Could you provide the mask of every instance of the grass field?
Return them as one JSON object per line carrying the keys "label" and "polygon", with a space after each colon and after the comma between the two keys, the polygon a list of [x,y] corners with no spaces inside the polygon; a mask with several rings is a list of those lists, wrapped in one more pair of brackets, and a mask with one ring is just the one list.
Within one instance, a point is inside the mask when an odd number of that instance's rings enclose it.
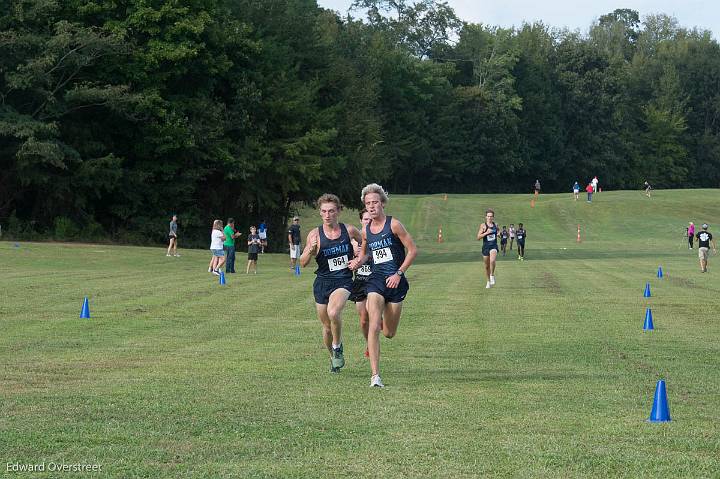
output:
{"label": "grass field", "polygon": [[[384,390],[368,388],[370,374],[355,310],[350,304],[344,312],[346,369],[331,376],[311,293],[313,276],[310,268],[295,278],[284,255],[261,255],[258,276],[228,275],[225,287],[207,272],[209,251],[181,250],[182,258],[166,258],[162,248],[0,242],[0,475],[11,477],[59,477],[55,472],[19,473],[8,469],[14,464],[100,464],[102,473],[66,474],[61,477],[393,477],[720,477],[720,257],[711,255],[708,274],[700,274],[696,250],[688,251],[683,235],[687,221],[708,222],[720,238],[719,190],[659,191],[649,200],[640,192],[603,192],[590,205],[566,195],[542,195],[532,209],[529,195],[393,196],[387,210],[400,218],[419,244],[420,255],[408,274],[411,286],[397,338],[381,341]],[[526,262],[513,255],[498,260],[496,288],[485,291],[479,244],[474,238],[486,207],[494,207],[499,225],[524,222],[528,231]],[[647,423],[657,379],[666,379],[672,423]],[[652,308],[656,330],[642,332],[646,305]],[[90,297],[91,320],[78,319],[83,296]],[[304,216],[303,234],[319,220]],[[651,282],[652,298],[642,298],[646,281]],[[443,228],[445,243],[436,243],[437,227]],[[577,224],[581,224],[583,241],[576,243]],[[344,220],[355,223],[356,216],[346,212]],[[661,264],[666,278],[655,278]],[[244,253],[236,269],[244,271]]]}

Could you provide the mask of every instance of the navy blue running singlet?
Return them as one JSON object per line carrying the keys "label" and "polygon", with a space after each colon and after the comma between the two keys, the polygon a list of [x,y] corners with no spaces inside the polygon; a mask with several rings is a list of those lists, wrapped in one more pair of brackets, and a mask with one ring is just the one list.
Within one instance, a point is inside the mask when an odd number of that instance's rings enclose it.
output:
{"label": "navy blue running singlet", "polygon": [[343,223],[339,223],[341,231],[340,237],[334,240],[328,239],[324,233],[322,224],[318,227],[320,242],[320,246],[316,261],[318,266],[316,273],[318,277],[332,279],[342,279],[347,278],[352,279],[352,272],[348,267],[348,262],[352,255],[352,247],[347,229]]}
{"label": "navy blue running singlet", "polygon": [[367,225],[366,230],[367,247],[372,254],[372,274],[387,277],[397,272],[405,259],[405,250],[404,246],[397,235],[392,232],[391,227],[392,216],[387,216],[386,221],[381,231],[376,234],[371,232],[371,223]]}
{"label": "navy blue running singlet", "polygon": [[[487,248],[492,249],[494,246],[497,250],[497,233],[498,229],[496,224],[494,222],[491,227],[488,227],[491,233],[483,237],[483,248]],[[486,226],[487,228],[487,223]]]}

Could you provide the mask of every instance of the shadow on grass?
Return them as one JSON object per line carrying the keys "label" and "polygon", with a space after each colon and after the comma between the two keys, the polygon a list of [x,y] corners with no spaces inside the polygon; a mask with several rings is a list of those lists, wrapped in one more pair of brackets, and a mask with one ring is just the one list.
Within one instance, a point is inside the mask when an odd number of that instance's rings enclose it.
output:
{"label": "shadow on grass", "polygon": [[[636,258],[658,258],[658,252],[639,250],[632,251],[624,250],[609,251],[582,249],[583,250],[561,249],[542,249],[536,250],[526,249],[525,256],[525,261],[559,261],[611,259],[625,260]],[[419,254],[414,264],[472,263],[482,262],[481,251],[462,251],[460,252],[438,253],[427,253]],[[517,259],[516,253],[508,252],[506,257],[498,256],[498,262]]]}
{"label": "shadow on grass", "polygon": [[408,379],[415,380],[422,377],[429,377],[436,385],[444,382],[461,383],[469,383],[491,381],[542,381],[546,380],[555,381],[563,381],[577,379],[596,379],[599,375],[588,373],[567,372],[557,371],[527,371],[519,373],[508,370],[503,370],[493,369],[470,371],[465,370],[459,371],[455,369],[413,369],[405,370],[399,374],[407,377]]}

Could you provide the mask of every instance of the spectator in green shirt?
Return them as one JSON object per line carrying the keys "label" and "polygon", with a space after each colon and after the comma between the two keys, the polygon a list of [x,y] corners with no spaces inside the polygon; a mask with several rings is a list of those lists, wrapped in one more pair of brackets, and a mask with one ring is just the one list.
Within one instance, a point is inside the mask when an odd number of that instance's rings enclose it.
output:
{"label": "spectator in green shirt", "polygon": [[234,220],[233,218],[228,218],[227,224],[224,229],[225,240],[223,244],[223,248],[226,254],[226,273],[235,273],[235,238],[238,238],[242,233],[236,231]]}

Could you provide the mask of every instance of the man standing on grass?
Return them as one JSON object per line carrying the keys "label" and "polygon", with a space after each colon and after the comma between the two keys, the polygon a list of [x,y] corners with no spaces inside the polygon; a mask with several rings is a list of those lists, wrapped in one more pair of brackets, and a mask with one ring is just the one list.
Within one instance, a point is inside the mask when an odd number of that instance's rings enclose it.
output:
{"label": "man standing on grass", "polygon": [[487,280],[486,289],[489,289],[495,285],[495,275],[494,275],[498,250],[497,238],[498,230],[497,226],[494,222],[494,212],[491,208],[486,211],[485,222],[481,225],[477,235],[477,240],[483,240],[482,253]]}
{"label": "man standing on grass", "polygon": [[700,265],[701,267],[701,272],[707,272],[707,266],[708,260],[710,243],[711,245],[712,243],[713,253],[717,254],[716,244],[713,238],[712,234],[707,231],[708,227],[708,224],[702,224],[702,231],[698,232],[696,236],[698,240]]}
{"label": "man standing on grass", "polygon": [[587,202],[590,203],[592,202],[592,198],[594,190],[593,187],[592,183],[588,184],[586,188],[587,196]]}
{"label": "man standing on grass", "polygon": [[297,260],[300,255],[301,246],[301,232],[299,222],[299,217],[295,216],[290,227],[288,231],[288,237],[290,256],[290,265],[291,269],[295,269],[296,264]]}
{"label": "man standing on grass", "polygon": [[223,245],[226,257],[226,273],[235,273],[235,262],[236,256],[235,239],[242,235],[238,231],[236,233],[234,219],[229,217],[223,231],[225,238]]}
{"label": "man standing on grass", "polygon": [[353,226],[337,222],[342,207],[339,198],[335,195],[326,193],[319,198],[317,203],[322,221],[321,225],[311,230],[307,237],[306,246],[300,258],[301,267],[306,267],[314,256],[317,264],[316,276],[313,287],[317,315],[323,327],[323,342],[330,353],[331,361],[330,372],[337,373],[345,365],[342,340],[342,325],[341,314],[352,289],[353,275],[349,267],[349,261],[354,255],[351,238],[358,243],[362,242],[361,233]]}
{"label": "man standing on grass", "polygon": [[351,270],[357,270],[372,256],[371,274],[367,282],[367,298],[366,302],[369,316],[368,349],[371,368],[371,378],[370,387],[385,387],[379,375],[380,350],[379,333],[381,329],[386,338],[394,337],[398,329],[403,303],[409,289],[409,284],[404,274],[412,264],[417,254],[417,248],[411,236],[399,220],[391,216],[386,216],[384,208],[388,200],[387,192],[379,185],[374,183],[366,186],[361,193],[361,199],[371,219],[370,223],[363,229],[360,255],[350,263]]}

